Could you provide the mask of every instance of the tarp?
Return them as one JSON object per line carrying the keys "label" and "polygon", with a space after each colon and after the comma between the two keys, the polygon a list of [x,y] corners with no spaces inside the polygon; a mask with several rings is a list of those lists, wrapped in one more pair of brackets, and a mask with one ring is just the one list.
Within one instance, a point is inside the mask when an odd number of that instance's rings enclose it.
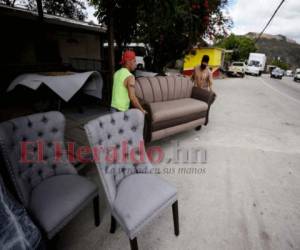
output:
{"label": "tarp", "polygon": [[15,78],[10,85],[7,90],[7,92],[12,91],[16,86],[21,85],[25,86],[34,90],[37,90],[43,83],[48,87],[60,97],[67,102],[81,89],[87,94],[95,97],[101,99],[102,97],[103,79],[99,72],[95,71],[91,71],[89,72],[79,73],[69,72],[65,74],[54,75],[38,74],[23,74]]}

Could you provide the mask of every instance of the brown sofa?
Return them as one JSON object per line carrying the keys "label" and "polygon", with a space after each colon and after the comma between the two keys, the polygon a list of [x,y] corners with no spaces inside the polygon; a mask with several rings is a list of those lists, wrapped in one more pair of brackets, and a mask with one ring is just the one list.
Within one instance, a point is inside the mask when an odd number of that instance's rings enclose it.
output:
{"label": "brown sofa", "polygon": [[207,125],[210,106],[215,98],[215,93],[194,87],[193,83],[189,78],[172,76],[168,77],[159,76],[157,77],[144,77],[136,79],[136,94],[144,108],[149,113],[146,115],[145,132],[145,141],[154,141],[180,132],[198,127],[202,125]]}

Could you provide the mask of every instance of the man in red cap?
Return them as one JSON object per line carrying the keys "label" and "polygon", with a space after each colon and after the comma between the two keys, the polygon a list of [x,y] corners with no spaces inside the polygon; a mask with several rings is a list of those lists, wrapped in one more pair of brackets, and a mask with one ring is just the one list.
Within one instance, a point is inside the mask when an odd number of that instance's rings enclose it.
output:
{"label": "man in red cap", "polygon": [[111,107],[112,111],[121,111],[123,112],[128,110],[130,106],[130,103],[136,108],[140,110],[144,113],[146,112],[141,105],[138,100],[135,94],[135,77],[130,73],[136,69],[136,56],[134,51],[127,50],[123,53],[121,62],[122,68],[115,72],[113,82],[112,98]]}

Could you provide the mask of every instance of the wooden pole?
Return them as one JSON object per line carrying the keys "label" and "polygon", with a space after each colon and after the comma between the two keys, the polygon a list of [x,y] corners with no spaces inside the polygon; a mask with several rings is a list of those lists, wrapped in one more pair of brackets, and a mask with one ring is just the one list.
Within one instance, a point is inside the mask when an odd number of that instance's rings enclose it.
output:
{"label": "wooden pole", "polygon": [[112,90],[113,80],[113,76],[115,68],[115,57],[114,38],[114,27],[113,10],[114,6],[112,4],[113,1],[110,1],[108,12],[108,66],[109,72],[108,81],[109,87],[108,85],[109,93],[109,104],[111,101]]}
{"label": "wooden pole", "polygon": [[38,14],[40,20],[43,20],[43,9],[42,0],[36,0],[37,4]]}

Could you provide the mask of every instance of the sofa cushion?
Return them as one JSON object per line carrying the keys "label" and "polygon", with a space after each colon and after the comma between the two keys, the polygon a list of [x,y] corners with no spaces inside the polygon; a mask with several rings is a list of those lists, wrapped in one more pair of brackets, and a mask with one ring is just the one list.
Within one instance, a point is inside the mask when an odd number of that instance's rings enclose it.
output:
{"label": "sofa cushion", "polygon": [[153,124],[152,125],[154,130],[162,129],[164,128],[173,126],[187,122],[201,118],[206,116],[206,113],[208,109],[208,105],[204,102],[195,99],[189,98],[185,98],[183,99],[175,100],[164,102],[151,103],[150,105],[152,113]]}
{"label": "sofa cushion", "polygon": [[92,182],[78,175],[60,175],[45,180],[33,189],[30,204],[30,208],[39,223],[46,232],[49,238],[52,238],[64,225],[68,223],[75,213],[79,212],[95,195],[97,188]]}
{"label": "sofa cushion", "polygon": [[176,196],[177,192],[176,188],[157,176],[148,174],[134,174],[124,179],[119,186],[117,195],[113,205],[113,208],[123,228],[132,239],[140,229],[143,226],[154,217],[163,209],[177,200]]}

